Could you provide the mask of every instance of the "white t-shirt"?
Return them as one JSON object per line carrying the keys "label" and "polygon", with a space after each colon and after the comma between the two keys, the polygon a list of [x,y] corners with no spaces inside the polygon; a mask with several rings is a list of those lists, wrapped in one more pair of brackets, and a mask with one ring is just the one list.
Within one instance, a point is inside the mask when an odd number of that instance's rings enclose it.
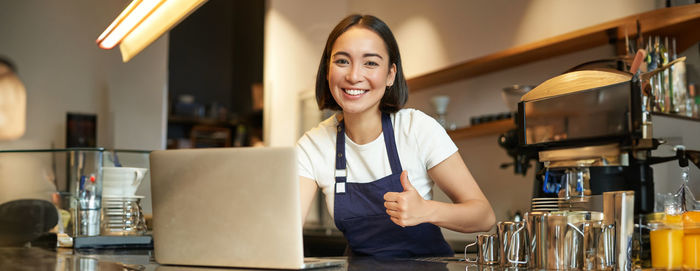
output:
{"label": "white t-shirt", "polygon": [[[432,200],[432,189],[433,183],[426,171],[438,164],[459,150],[443,128],[436,120],[422,112],[414,109],[402,109],[396,113],[391,114],[397,149],[402,168],[408,171],[408,177],[411,183],[423,198]],[[337,127],[338,122],[335,115],[323,121],[319,125],[305,133],[298,141],[296,146],[300,176],[315,180],[324,193],[329,211],[333,215],[335,172],[335,163]],[[346,144],[347,182],[358,183],[369,183],[392,174],[384,140],[384,132],[378,138],[366,144],[359,145],[354,142],[346,135]]]}

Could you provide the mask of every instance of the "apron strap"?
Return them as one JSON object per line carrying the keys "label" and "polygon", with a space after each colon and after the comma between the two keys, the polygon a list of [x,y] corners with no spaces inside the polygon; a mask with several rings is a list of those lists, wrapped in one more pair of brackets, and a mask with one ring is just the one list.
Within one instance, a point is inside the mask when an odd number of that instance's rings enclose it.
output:
{"label": "apron strap", "polygon": [[342,119],[337,126],[336,149],[336,153],[335,180],[335,193],[345,193],[345,183],[347,178],[347,174],[345,152],[345,129],[344,122]]}
{"label": "apron strap", "polygon": [[385,144],[389,161],[392,169],[392,174],[399,174],[402,172],[402,168],[397,150],[396,145],[393,127],[389,114],[382,113],[382,126],[384,137]]}

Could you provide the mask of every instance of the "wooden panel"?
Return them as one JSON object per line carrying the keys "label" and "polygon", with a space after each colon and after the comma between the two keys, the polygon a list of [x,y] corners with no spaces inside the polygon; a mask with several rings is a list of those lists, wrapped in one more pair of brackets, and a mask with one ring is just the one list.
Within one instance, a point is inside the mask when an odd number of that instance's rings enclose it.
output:
{"label": "wooden panel", "polygon": [[480,124],[458,129],[453,131],[448,131],[448,135],[454,140],[476,137],[481,136],[498,134],[503,133],[509,130],[517,128],[516,127],[513,119],[506,119]]}
{"label": "wooden panel", "polygon": [[442,69],[408,79],[408,84],[411,91],[419,91],[426,88],[469,78],[539,60],[570,53],[610,43],[617,43],[617,52],[624,52],[624,36],[636,37],[637,33],[636,25],[638,20],[642,32],[645,36],[654,35],[674,36],[678,39],[677,46],[679,53],[700,41],[700,4],[684,6],[660,9],[626,17],[528,44],[511,48],[506,50],[456,64]]}

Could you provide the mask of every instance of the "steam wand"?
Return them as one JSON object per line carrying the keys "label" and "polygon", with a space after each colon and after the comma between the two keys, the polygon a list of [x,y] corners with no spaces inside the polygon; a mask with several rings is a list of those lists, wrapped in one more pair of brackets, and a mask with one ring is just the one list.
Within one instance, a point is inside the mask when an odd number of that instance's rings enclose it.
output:
{"label": "steam wand", "polygon": [[686,200],[686,195],[690,195],[692,201],[695,202],[695,198],[692,192],[688,191],[688,172],[689,160],[693,162],[696,167],[700,168],[700,151],[686,150],[684,146],[680,145],[675,147],[676,152],[676,156],[664,157],[650,157],[648,160],[649,165],[661,163],[677,159],[682,171],[681,174],[682,182],[680,189],[674,194],[681,199],[681,211],[687,211]]}

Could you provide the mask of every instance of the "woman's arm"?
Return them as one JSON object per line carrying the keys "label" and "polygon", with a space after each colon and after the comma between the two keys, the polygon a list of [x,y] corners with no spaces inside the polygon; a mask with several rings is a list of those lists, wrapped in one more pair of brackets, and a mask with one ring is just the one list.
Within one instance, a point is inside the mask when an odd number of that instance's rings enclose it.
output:
{"label": "woman's arm", "polygon": [[311,204],[316,193],[317,188],[318,188],[317,184],[314,180],[304,177],[300,177],[300,197],[302,216],[302,225],[306,220]]}
{"label": "woman's arm", "polygon": [[431,178],[446,194],[454,203],[447,203],[423,199],[411,185],[405,172],[401,175],[401,181],[405,191],[398,193],[390,192],[385,195],[385,205],[387,212],[395,223],[401,226],[411,226],[426,222],[455,231],[467,233],[471,232],[488,231],[495,224],[495,216],[489,203],[481,191],[458,152],[457,152],[427,171]]}

